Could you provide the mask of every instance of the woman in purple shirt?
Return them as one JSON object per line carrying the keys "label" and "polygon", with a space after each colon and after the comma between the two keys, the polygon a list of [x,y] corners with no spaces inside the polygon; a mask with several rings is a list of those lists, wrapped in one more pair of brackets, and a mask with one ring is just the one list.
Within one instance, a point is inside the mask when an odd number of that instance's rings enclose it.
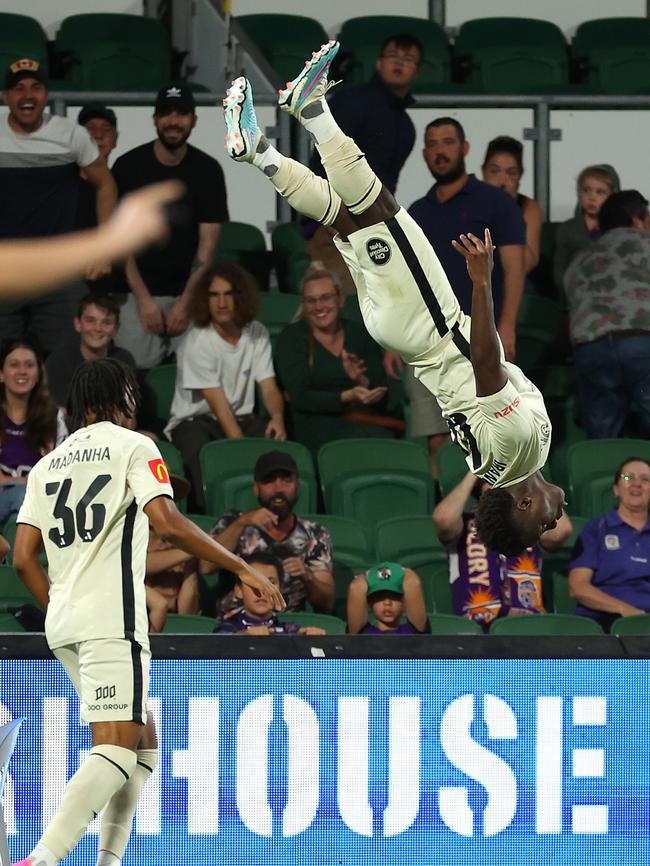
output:
{"label": "woman in purple shirt", "polygon": [[24,497],[27,477],[33,465],[67,435],[62,416],[57,415],[57,408],[45,385],[43,364],[30,344],[23,341],[6,341],[0,347],[0,527],[16,516]]}

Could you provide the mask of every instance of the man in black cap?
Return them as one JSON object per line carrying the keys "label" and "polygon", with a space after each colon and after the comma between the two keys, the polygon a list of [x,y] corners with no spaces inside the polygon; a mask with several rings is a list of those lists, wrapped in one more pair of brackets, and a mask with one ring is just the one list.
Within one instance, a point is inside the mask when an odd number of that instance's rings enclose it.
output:
{"label": "man in black cap", "polygon": [[[287,610],[304,610],[306,600],[320,612],[331,612],[335,598],[335,588],[332,567],[332,545],[329,531],[320,524],[297,516],[293,510],[299,495],[298,467],[294,459],[288,452],[276,450],[261,455],[255,464],[253,490],[260,504],[259,508],[243,512],[229,510],[219,518],[211,533],[217,541],[229,550],[243,556],[264,551],[271,553],[282,561],[283,571],[281,590],[287,604]],[[229,590],[219,601],[220,614],[235,610],[241,603]],[[210,563],[201,563],[203,574],[214,568]]]}
{"label": "man in black cap", "polygon": [[[45,112],[48,99],[47,77],[37,60],[22,58],[11,64],[5,73],[4,98],[10,112],[0,122],[0,239],[31,238],[67,234],[75,229],[80,184],[79,173],[80,167],[94,188],[97,219],[100,224],[107,220],[115,207],[117,192],[113,179],[87,132],[71,120]],[[61,337],[72,333],[72,322],[79,299],[87,291],[85,285],[81,283],[60,290],[44,298],[3,304],[0,308],[0,338],[22,339],[29,333],[36,338],[46,352],[52,351]],[[109,270],[106,262],[98,262],[87,270],[87,276],[93,279]]]}
{"label": "man in black cap", "polygon": [[194,98],[188,86],[180,84],[165,87],[158,93],[153,117],[158,139],[135,148],[119,158],[112,169],[121,195],[158,180],[175,178],[182,180],[187,188],[178,212],[182,216],[172,226],[169,242],[164,248],[151,251],[127,262],[125,292],[129,293],[122,312],[118,344],[132,353],[139,369],[148,369],[160,363],[175,346],[188,325],[188,307],[192,290],[206,265],[211,262],[218,240],[221,224],[228,219],[224,173],[217,161],[188,143],[188,139],[197,121]]}

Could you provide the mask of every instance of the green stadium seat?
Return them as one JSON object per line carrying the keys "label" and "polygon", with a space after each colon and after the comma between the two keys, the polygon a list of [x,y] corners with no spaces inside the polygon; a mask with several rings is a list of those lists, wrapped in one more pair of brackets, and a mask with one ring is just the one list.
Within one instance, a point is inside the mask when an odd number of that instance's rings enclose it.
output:
{"label": "green stadium seat", "polygon": [[619,636],[644,636],[650,634],[650,614],[646,614],[627,616],[616,619],[611,626],[610,633]]}
{"label": "green stadium seat", "polygon": [[150,394],[152,414],[158,428],[162,431],[170,419],[170,411],[175,389],[177,368],[176,364],[164,364],[147,371],[145,382]]}
{"label": "green stadium seat", "polygon": [[584,22],[578,26],[572,44],[572,53],[576,64],[586,72],[586,81],[594,91],[606,94],[646,94],[650,92],[650,20],[646,17],[613,17]]}
{"label": "green stadium seat", "polygon": [[18,59],[29,58],[38,61],[47,73],[48,61],[48,55],[47,38],[39,22],[30,16],[5,12],[1,12],[0,17],[0,68],[4,70]]}
{"label": "green stadium seat", "polygon": [[429,621],[432,635],[482,635],[484,633],[480,625],[473,620],[462,617],[449,614],[439,613],[429,613]]}
{"label": "green stadium seat", "polygon": [[[650,461],[650,441],[642,439],[618,439],[587,440],[573,444],[567,451],[567,465],[571,499],[571,510],[585,516],[595,516],[592,511],[594,494],[598,493],[602,496],[603,487],[613,484],[616,468],[629,457],[634,456]],[[602,479],[602,486],[594,488],[590,485],[598,479]]]}
{"label": "green stadium seat", "polygon": [[313,462],[309,450],[299,443],[287,441],[282,442],[260,438],[243,438],[210,442],[201,448],[200,461],[207,512],[218,515],[230,509],[243,510],[260,507],[252,489],[254,465],[259,456],[273,450],[285,451],[291,454],[297,462],[300,482],[300,492],[295,511],[299,513],[314,511],[317,503],[317,485]]}
{"label": "green stadium seat", "polygon": [[24,632],[25,630],[19,621],[10,613],[0,613],[0,634],[19,632]]}
{"label": "green stadium seat", "polygon": [[[158,448],[170,474],[179,476],[186,478],[184,465],[181,453],[173,444],[164,439],[158,439],[155,443]],[[186,513],[187,507],[187,497],[183,497],[177,504],[182,513]]]}
{"label": "green stadium seat", "polygon": [[356,518],[372,536],[377,522],[396,513],[413,513],[430,514],[435,501],[433,484],[428,455],[417,443],[406,440],[361,439],[334,440],[322,446],[318,454],[318,464],[326,509],[330,513]]}
{"label": "green stadium seat", "polygon": [[497,619],[492,622],[489,630],[489,634],[503,636],[519,636],[560,635],[571,636],[575,635],[604,634],[598,622],[587,617],[559,613],[553,614],[529,615],[513,616]]}
{"label": "green stadium seat", "polygon": [[157,90],[171,79],[171,54],[168,35],[161,20],[138,15],[107,13],[89,13],[69,16],[63,20],[56,37],[55,48],[56,54],[66,70],[64,79],[81,90]]}
{"label": "green stadium seat", "polygon": [[[570,595],[567,575],[555,571],[552,575],[552,608],[554,613],[573,615],[576,607],[576,601]],[[546,598],[547,606],[550,607],[548,603],[548,598]]]}
{"label": "green stadium seat", "polygon": [[215,625],[215,620],[209,617],[187,614],[179,614],[169,613],[163,628],[163,633],[168,634],[208,634],[213,632]]}
{"label": "green stadium seat", "polygon": [[214,261],[225,261],[238,263],[253,275],[263,291],[268,289],[270,272],[273,264],[272,254],[267,251],[265,236],[259,228],[250,224],[238,222],[226,222],[222,226],[217,248],[214,255]]}
{"label": "green stadium seat", "polygon": [[442,445],[437,452],[437,463],[438,481],[442,496],[447,496],[460,482],[465,476],[469,470],[465,457],[465,453],[459,446],[452,442],[449,442]]}
{"label": "green stadium seat", "polygon": [[260,303],[257,318],[268,329],[273,350],[280,333],[292,320],[296,314],[301,300],[298,295],[271,292],[260,295]]}
{"label": "green stadium seat", "polygon": [[558,339],[561,312],[558,305],[548,298],[536,295],[524,294],[519,312],[517,326],[517,364],[527,373],[536,367],[544,365],[545,360],[550,348]]}
{"label": "green stadium seat", "polygon": [[206,533],[210,533],[218,518],[214,515],[206,514],[189,513],[185,516]]}
{"label": "green stadium seat", "polygon": [[328,41],[328,36],[320,23],[314,19],[300,15],[267,13],[237,16],[235,20],[253,42],[277,74],[277,83],[283,86],[297,75],[312,51],[316,51],[320,45]]}
{"label": "green stadium seat", "polygon": [[[443,27],[436,22],[423,18],[394,15],[371,15],[346,19],[337,38],[341,42],[346,85],[367,82],[373,75],[381,46],[386,38],[399,34],[413,35],[421,41],[425,49],[425,53],[418,78],[414,82],[412,90],[417,93],[430,93],[457,89],[451,82],[451,56],[447,36]],[[347,63],[344,57],[351,54]]]}
{"label": "green stadium seat", "polygon": [[[7,555],[7,560],[10,565],[13,557],[13,549],[15,544],[15,540],[17,528],[17,524],[13,518],[6,523],[2,530],[3,535],[10,545],[10,550]],[[40,562],[46,569],[47,565],[47,559],[44,549],[39,555]]]}
{"label": "green stadium seat", "polygon": [[461,70],[467,73],[465,83],[474,90],[492,93],[520,93],[561,92],[569,89],[568,60],[566,40],[560,28],[548,21],[522,17],[491,17],[466,21],[460,28],[454,46],[454,53]]}
{"label": "green stadium seat", "polygon": [[272,231],[271,240],[274,266],[280,291],[290,293],[298,293],[301,281],[309,267],[311,260],[305,249],[305,242],[300,232],[299,223],[295,222],[278,224]]}
{"label": "green stadium seat", "polygon": [[326,634],[339,635],[346,633],[346,622],[342,619],[336,616],[307,612],[285,611],[277,615],[280,622],[293,623],[300,625],[300,627],[316,627],[324,629]]}
{"label": "green stadium seat", "polygon": [[5,611],[10,607],[19,606],[28,603],[37,604],[34,597],[11,566],[7,565],[0,565],[0,611]]}

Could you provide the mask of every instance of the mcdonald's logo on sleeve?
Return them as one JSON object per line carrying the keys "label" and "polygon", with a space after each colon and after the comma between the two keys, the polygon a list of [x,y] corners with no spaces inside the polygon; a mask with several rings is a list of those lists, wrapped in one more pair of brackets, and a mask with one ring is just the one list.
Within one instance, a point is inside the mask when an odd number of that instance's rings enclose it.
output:
{"label": "mcdonald's logo on sleeve", "polygon": [[148,461],[149,468],[156,479],[163,484],[171,484],[168,470],[162,458],[158,458],[153,460]]}

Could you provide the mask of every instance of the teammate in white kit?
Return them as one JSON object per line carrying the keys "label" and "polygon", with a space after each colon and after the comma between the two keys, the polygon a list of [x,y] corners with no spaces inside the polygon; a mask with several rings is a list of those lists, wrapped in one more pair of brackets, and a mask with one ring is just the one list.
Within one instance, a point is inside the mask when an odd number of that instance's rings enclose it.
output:
{"label": "teammate in white kit", "polygon": [[[19,513],[13,563],[24,582],[47,611],[45,631],[48,644],[74,683],[81,705],[82,718],[91,724],[93,747],[89,756],[67,785],[61,806],[33,851],[19,866],[54,866],[66,857],[82,836],[91,820],[102,811],[97,866],[113,866],[122,862],[140,792],[157,763],[156,735],[152,717],[147,711],[150,654],[144,580],[150,522],[157,535],[197,557],[233,571],[243,581],[280,610],[285,606],[278,589],[266,578],[199,529],[176,509],[167,469],[152,439],[121,426],[134,416],[138,395],[135,374],[119,361],[109,358],[83,364],[76,372],[70,388],[69,412],[79,429],[35,466],[29,476],[24,503]],[[49,582],[38,558],[43,544],[48,558]]]}
{"label": "teammate in white kit", "polygon": [[453,437],[465,451],[470,470],[494,488],[481,498],[476,523],[483,542],[505,555],[518,554],[554,526],[562,513],[565,492],[545,481],[539,470],[546,462],[550,445],[551,427],[541,394],[516,366],[507,362],[494,323],[490,278],[493,249],[488,231],[484,240],[466,235],[454,247],[465,256],[473,283],[472,318],[464,316],[437,257],[425,235],[373,173],[359,148],[338,128],[324,97],[331,85],[326,75],[339,46],[334,40],[315,52],[297,77],[280,91],[279,106],[297,119],[313,137],[329,181],[323,180],[295,161],[281,155],[260,132],[254,112],[250,82],[242,76],[234,81],[224,100],[227,151],[236,160],[249,162],[259,168],[296,210],[336,230],[335,242],[353,276],[365,325],[378,344],[400,354],[439,401]]}

